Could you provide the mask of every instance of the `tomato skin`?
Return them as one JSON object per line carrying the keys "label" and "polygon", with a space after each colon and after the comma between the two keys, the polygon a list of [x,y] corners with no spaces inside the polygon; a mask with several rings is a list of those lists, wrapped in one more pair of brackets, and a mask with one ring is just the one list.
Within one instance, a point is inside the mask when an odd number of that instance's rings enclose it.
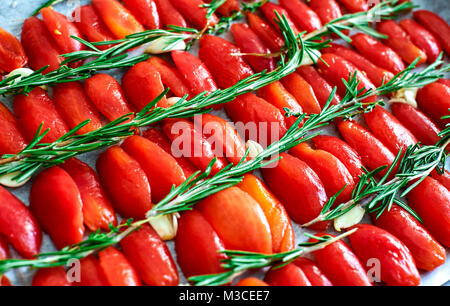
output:
{"label": "tomato skin", "polygon": [[207,12],[206,8],[200,6],[205,4],[205,2],[201,0],[170,0],[173,6],[186,18],[189,23],[193,24],[196,28],[201,29],[208,25],[215,25],[219,20],[214,13],[209,19],[206,18]]}
{"label": "tomato skin", "polygon": [[384,211],[382,215],[377,218],[372,214],[372,219],[375,225],[389,232],[402,241],[411,252],[412,255],[418,268],[426,271],[430,271],[441,265],[445,262],[446,254],[445,250],[417,220],[406,211],[397,205],[393,205],[390,210]]}
{"label": "tomato skin", "polygon": [[446,170],[443,174],[437,172],[435,168],[431,173],[431,177],[438,181],[440,183],[449,190],[450,190],[450,175],[449,171]]}
{"label": "tomato skin", "polygon": [[[356,73],[356,77],[359,82],[358,86],[358,90],[365,88],[366,89],[374,89],[376,88],[371,81],[352,64],[348,61],[341,57],[337,55],[328,53],[330,54],[323,54],[322,59],[329,65],[327,66],[323,61],[318,61],[319,71],[326,80],[332,85],[337,87],[337,91],[340,96],[344,96],[346,92],[346,88],[342,80],[343,79],[347,80]],[[374,96],[364,99],[365,102],[373,102],[378,99]]]}
{"label": "tomato skin", "polygon": [[2,28],[0,28],[0,71],[6,72],[10,72],[18,68],[20,68],[26,65],[28,61],[28,59],[22,46],[19,40],[14,36]]}
{"label": "tomato skin", "polygon": [[445,128],[445,125],[450,122],[450,119],[441,119],[441,117],[448,115],[448,110],[450,107],[450,87],[447,86],[441,83],[436,82],[420,88],[417,94],[417,99],[418,105],[421,110],[428,115],[437,123],[443,128]]}
{"label": "tomato skin", "polygon": [[83,38],[81,33],[75,25],[67,19],[67,17],[55,11],[54,11],[52,7],[47,7],[40,10],[45,24],[49,32],[52,36],[55,41],[58,45],[63,54],[69,53],[82,50],[86,48],[82,43],[72,38],[71,36],[75,36],[81,38]]}
{"label": "tomato skin", "polygon": [[[221,153],[219,156],[224,156],[227,160],[236,165],[243,160],[246,152],[246,148],[244,144],[233,125],[232,125],[227,121],[217,116],[209,114],[202,114],[194,117],[194,123],[197,128],[201,128],[204,136],[211,140],[215,144],[215,148]],[[198,125],[199,120],[201,126]],[[249,160],[248,156],[245,160]],[[221,147],[223,151],[220,151]]]}
{"label": "tomato skin", "polygon": [[42,240],[42,233],[39,225],[35,218],[27,207],[16,197],[3,187],[0,187],[0,209],[2,213],[0,215],[0,232],[17,251],[25,258],[32,258],[39,253]]}
{"label": "tomato skin", "polygon": [[355,182],[359,182],[359,176],[363,174],[361,157],[359,155],[352,147],[342,140],[336,137],[324,135],[319,135],[312,139],[314,146],[318,149],[326,151],[332,154],[340,160],[346,167],[351,174]]}
{"label": "tomato skin", "polygon": [[117,225],[117,220],[115,212],[100,183],[98,176],[94,170],[88,165],[75,158],[70,158],[66,162],[60,166],[70,175],[77,185],[80,192],[81,198],[83,205],[83,215],[85,225],[93,232],[100,229],[109,230],[109,225],[111,224],[115,226]]}
{"label": "tomato skin", "polygon": [[271,286],[312,286],[302,269],[296,265],[291,263],[281,268],[276,269],[272,269],[267,272],[264,281]]}
{"label": "tomato skin", "polygon": [[421,111],[412,106],[408,104],[402,103],[393,103],[391,107],[392,112],[397,119],[408,129],[415,135],[420,142],[426,145],[434,145],[441,139],[438,135],[441,130],[428,116]]}
{"label": "tomato skin", "polygon": [[370,112],[363,115],[369,127],[378,139],[395,154],[401,149],[404,153],[408,146],[416,144],[418,141],[414,135],[406,128],[389,112],[380,106],[377,106]]}
{"label": "tomato skin", "polygon": [[[373,170],[382,166],[391,165],[395,158],[395,155],[379,140],[370,132],[356,122],[346,121],[338,124],[338,128],[345,140],[360,156],[363,163],[369,170]],[[380,173],[384,175],[386,169]]]}
{"label": "tomato skin", "polygon": [[47,268],[39,269],[33,278],[32,282],[32,286],[72,286],[72,283],[68,281],[67,276],[68,276],[65,270],[61,267],[54,267],[52,268]]}
{"label": "tomato skin", "polygon": [[[177,261],[183,273],[187,278],[195,275],[199,275],[219,273],[225,271],[221,264],[221,260],[226,259],[225,255],[218,251],[224,251],[225,247],[222,241],[212,227],[205,218],[199,211],[195,209],[191,211],[183,212],[178,222],[178,232],[175,238],[175,248],[177,256]],[[202,261],[197,259],[202,257]]]}
{"label": "tomato skin", "polygon": [[351,246],[357,255],[364,263],[374,258],[380,261],[381,279],[389,286],[418,286],[420,282],[420,276],[411,253],[405,245],[400,240],[384,230],[375,226],[367,224],[359,224],[353,227],[358,230],[349,236]]}
{"label": "tomato skin", "polygon": [[161,23],[156,4],[153,0],[124,0],[123,2],[125,7],[130,10],[130,11],[136,18],[140,23],[149,29],[161,29]]}
{"label": "tomato skin", "polygon": [[129,10],[124,7],[121,3],[115,0],[93,0],[92,2],[97,11],[101,16],[104,22],[110,31],[115,35],[117,39],[122,39],[129,35],[144,31],[145,30],[142,24],[131,14]]}
{"label": "tomato skin", "polygon": [[42,142],[49,143],[53,142],[61,137],[69,131],[68,127],[56,109],[52,101],[45,91],[40,88],[35,88],[27,95],[19,95],[14,98],[14,103],[13,108],[19,125],[26,140],[31,141],[34,137],[41,123],[43,123],[42,132],[49,128],[49,131],[43,139]]}
{"label": "tomato skin", "polygon": [[437,38],[442,47],[449,56],[450,53],[450,27],[445,20],[438,15],[433,12],[426,10],[417,10],[413,12],[413,17]]}
{"label": "tomato skin", "polygon": [[[287,108],[297,113],[303,113],[303,109],[297,101],[294,96],[289,93],[280,81],[276,81],[258,90],[259,96],[279,109],[282,114],[285,113],[284,108]],[[297,117],[292,116],[284,118],[288,127],[292,126],[296,121]]]}
{"label": "tomato skin", "polygon": [[[328,199],[326,193],[324,186],[317,175],[307,164],[295,157],[286,153],[279,154],[282,158],[278,163],[276,167],[262,169],[263,176],[269,188],[284,205],[290,217],[296,222],[300,224],[305,224],[318,216],[323,208]],[[323,229],[327,227],[328,223],[322,222],[314,225],[312,229]]]}
{"label": "tomato skin", "polygon": [[188,178],[194,174],[198,169],[191,163],[185,158],[181,156],[179,157],[176,156],[178,152],[173,151],[172,145],[166,135],[162,131],[155,128],[151,128],[143,132],[143,136],[159,146],[165,151],[170,154],[175,158],[177,162],[183,170],[186,178]]}
{"label": "tomato skin", "polygon": [[194,96],[204,92],[210,93],[218,89],[218,88],[211,73],[206,66],[200,59],[193,55],[187,52],[183,51],[175,51],[171,53],[174,62],[179,72],[188,86],[191,93]]}
{"label": "tomato skin", "polygon": [[18,123],[15,117],[11,112],[4,104],[0,103],[0,155],[7,154],[16,154],[23,150],[26,146],[26,142],[19,129]]}
{"label": "tomato skin", "polygon": [[211,225],[222,240],[227,249],[262,253],[267,254],[272,253],[272,242],[270,228],[268,222],[260,205],[247,193],[236,187],[231,187],[208,197],[200,202],[197,206],[200,212]]}
{"label": "tomato skin", "polygon": [[190,96],[190,92],[181,75],[174,66],[161,58],[157,57],[152,57],[147,61],[152,64],[156,70],[160,73],[162,82],[167,87],[171,90],[175,96],[179,97],[183,97],[186,95]]}
{"label": "tomato skin", "polygon": [[[138,112],[146,106],[154,99],[164,92],[164,87],[162,82],[160,73],[155,69],[153,65],[148,62],[140,62],[127,71],[122,79],[122,87],[128,102],[132,104]],[[167,107],[167,100],[164,96],[157,104],[157,106],[165,108]]]}
{"label": "tomato skin", "polygon": [[[236,23],[231,26],[231,31],[233,35],[235,41],[239,48],[245,53],[269,54],[270,50],[258,36],[247,24],[242,24]],[[260,72],[264,70],[270,71],[274,70],[276,66],[276,62],[274,58],[269,57],[249,56],[244,57],[256,72]]]}
{"label": "tomato skin", "polygon": [[[97,12],[93,5],[87,5],[79,7],[78,11],[74,11],[72,15],[74,18],[74,22],[77,27],[87,39],[91,42],[98,42],[111,41],[116,39],[114,35],[111,32],[106,26],[100,16]],[[101,45],[96,47],[102,50],[112,47],[112,45]]]}
{"label": "tomato skin", "polygon": [[30,198],[30,208],[45,231],[47,232],[58,249],[78,243],[82,241],[85,229],[83,223],[83,214],[82,210],[83,206],[79,189],[74,181],[69,174],[59,167],[52,167],[40,173],[35,179],[31,189]]}
{"label": "tomato skin", "polygon": [[80,282],[74,284],[77,286],[108,286],[109,284],[106,278],[106,276],[100,265],[99,260],[95,256],[91,255],[82,259],[80,262]]}
{"label": "tomato skin", "polygon": [[321,112],[321,108],[319,102],[316,97],[312,87],[299,75],[301,74],[293,73],[288,75],[281,80],[282,83],[285,87],[296,99],[304,111],[305,113],[309,114],[313,113],[317,114]]}
{"label": "tomato skin", "polygon": [[133,112],[126,100],[126,98],[120,85],[111,75],[99,73],[91,77],[85,81],[84,86],[85,91],[90,100],[101,113],[111,121],[113,121],[118,118]]}
{"label": "tomato skin", "polygon": [[[217,10],[218,13],[223,16],[230,16],[233,12],[238,11],[239,11],[240,7],[239,1],[237,0],[226,0]],[[205,2],[210,3],[211,3],[211,0],[205,0]]]}
{"label": "tomato skin", "polygon": [[59,68],[63,58],[58,55],[63,54],[56,43],[54,42],[43,21],[35,17],[27,18],[23,24],[21,38],[22,45],[28,57],[30,66],[33,70],[37,70],[48,65],[50,66],[42,72],[44,73],[48,73]]}
{"label": "tomato skin", "polygon": [[9,280],[6,276],[2,275],[2,277],[0,277],[0,286],[5,287],[7,287],[12,286],[10,281]]}
{"label": "tomato skin", "polygon": [[[313,253],[319,267],[327,276],[334,286],[372,286],[372,283],[368,277],[362,263],[360,261],[353,251],[341,239],[328,246],[320,250],[314,251]],[[320,233],[315,235],[316,237],[330,236],[334,236],[327,233]],[[316,239],[309,239],[310,242],[316,242]]]}
{"label": "tomato skin", "polygon": [[272,238],[272,249],[274,253],[286,252],[295,248],[295,236],[293,228],[288,215],[284,207],[281,203],[271,192],[259,178],[251,174],[246,174],[241,183],[236,186],[247,193],[258,202],[264,213],[269,224]]}
{"label": "tomato skin", "polygon": [[282,7],[281,6],[274,3],[269,2],[260,7],[264,15],[269,22],[277,29],[279,29],[279,27],[275,20],[278,20],[275,13],[276,11],[280,16],[284,15],[286,18],[289,25],[293,32],[297,35],[300,31],[291,17],[287,10],[286,10]]}
{"label": "tomato skin", "polygon": [[99,262],[102,269],[110,286],[142,286],[141,282],[135,269],[128,260],[122,252],[113,247],[110,247],[100,252],[99,253]]}
{"label": "tomato skin", "polygon": [[442,51],[442,49],[439,43],[435,37],[426,29],[421,25],[412,19],[405,19],[400,21],[399,20],[399,25],[408,33],[412,42],[424,52],[427,56],[429,64],[435,62],[437,58]]}
{"label": "tomato skin", "polygon": [[448,87],[450,87],[450,79],[444,79],[442,78],[437,81],[437,82],[445,85]]}
{"label": "tomato skin", "polygon": [[427,60],[427,55],[412,42],[409,36],[395,21],[391,20],[388,20],[377,23],[377,29],[380,33],[385,34],[389,38],[384,42],[395,51],[406,63],[410,64],[419,57],[421,57],[417,64],[418,65],[425,63]]}
{"label": "tomato skin", "polygon": [[1,235],[0,238],[0,260],[4,260],[8,258],[8,245],[6,240]]}
{"label": "tomato skin", "polygon": [[447,247],[450,247],[450,191],[436,180],[430,177],[428,177],[412,190],[407,196],[409,205],[421,218],[427,230],[442,244]]}
{"label": "tomato skin", "polygon": [[238,81],[250,76],[253,75],[253,71],[241,56],[233,56],[232,54],[242,52],[239,48],[233,44],[222,38],[210,35],[204,35],[200,41],[199,58],[204,62],[215,79],[220,88],[227,88],[235,85]]}
{"label": "tomato skin", "polygon": [[367,11],[369,8],[368,4],[366,0],[339,0],[339,2],[347,8],[351,13],[355,13],[365,11]]}
{"label": "tomato skin", "polygon": [[265,282],[263,281],[253,277],[249,277],[242,279],[234,286],[248,286],[246,287],[253,286],[270,286]]}
{"label": "tomato skin", "polygon": [[[318,72],[313,66],[302,66],[297,69],[297,73],[299,73],[304,79],[312,87],[316,97],[319,102],[321,108],[323,108],[328,100],[332,92],[333,88]],[[340,104],[340,96],[336,93],[331,102],[331,104]]]}
{"label": "tomato skin", "polygon": [[309,32],[311,32],[322,28],[322,24],[321,20],[317,14],[304,3],[299,0],[280,0],[280,5],[284,7],[292,17],[295,22],[299,27],[302,30]]}
{"label": "tomato skin", "polygon": [[146,212],[152,208],[152,202],[150,185],[147,176],[136,160],[129,155],[121,147],[115,146],[108,149],[107,151],[100,155],[97,161],[97,170],[102,184],[110,198],[114,207],[119,214],[127,218],[144,219]]}
{"label": "tomato skin", "polygon": [[331,47],[323,49],[323,53],[332,53],[340,56],[354,65],[361,71],[365,73],[370,80],[375,86],[379,87],[383,84],[391,80],[394,76],[394,74],[386,70],[375,65],[370,61],[356,52],[339,44],[331,43]]}
{"label": "tomato skin", "polygon": [[144,171],[149,181],[152,193],[152,198],[155,203],[157,203],[163,199],[166,195],[170,193],[172,187],[180,185],[186,180],[186,178],[182,169],[174,158],[156,144],[145,138],[140,136],[133,136],[126,139],[121,146],[123,150],[136,160]]}
{"label": "tomato skin", "polygon": [[169,25],[173,25],[185,28],[189,26],[188,25],[185,19],[182,15],[172,4],[170,0],[155,0],[161,20],[162,24],[166,27]]}
{"label": "tomato skin", "polygon": [[[242,123],[250,126],[250,131],[246,130],[245,140],[251,139],[256,141],[264,147],[278,140],[286,133],[287,129],[285,118],[283,114],[273,105],[251,93],[249,93],[236,97],[235,100],[226,103],[224,108],[233,121],[237,123]],[[255,124],[257,125],[255,127],[251,126]]]}
{"label": "tomato skin", "polygon": [[71,129],[75,128],[78,125],[87,120],[91,121],[78,131],[77,134],[81,135],[100,129],[102,126],[100,115],[95,107],[89,99],[85,92],[81,83],[77,82],[70,82],[68,83],[63,83],[56,85],[53,89],[54,103],[58,112]]}
{"label": "tomato skin", "polygon": [[171,255],[166,245],[152,228],[147,223],[139,229],[135,231],[121,240],[120,244],[127,259],[132,263],[141,279],[146,285],[153,286],[177,286],[179,282],[179,278],[178,273]]}
{"label": "tomato skin", "polygon": [[284,45],[284,40],[282,36],[269,24],[258,16],[252,13],[248,13],[247,16],[248,22],[251,28],[268,47],[271,52],[279,52]]}
{"label": "tomato skin", "polygon": [[329,22],[338,18],[342,17],[342,13],[340,8],[338,4],[335,0],[311,0],[308,4],[311,9],[319,16],[323,24],[325,24]]}
{"label": "tomato skin", "polygon": [[352,41],[352,45],[365,57],[370,60],[376,65],[380,67],[384,68],[393,73],[396,74],[404,70],[405,66],[400,57],[396,52],[387,46],[371,37],[363,33],[358,33],[351,37]]}
{"label": "tomato skin", "polygon": [[290,149],[290,154],[307,163],[314,171],[318,175],[324,186],[328,197],[332,197],[342,190],[342,191],[335,201],[335,205],[349,201],[355,184],[351,174],[340,160],[328,152],[321,150],[314,150],[306,143],[302,143]]}
{"label": "tomato skin", "polygon": [[182,119],[178,119],[165,122],[162,128],[167,137],[172,141],[172,148],[177,148],[182,155],[204,172],[215,157],[217,158],[216,162],[212,168],[211,174],[215,174],[225,167],[228,164],[225,158],[216,155],[212,145],[201,132],[196,128],[192,122]]}
{"label": "tomato skin", "polygon": [[301,257],[296,259],[293,263],[296,265],[301,268],[301,269],[304,273],[311,284],[313,286],[334,286],[331,282],[327,277],[320,269],[316,264],[315,262],[307,258]]}

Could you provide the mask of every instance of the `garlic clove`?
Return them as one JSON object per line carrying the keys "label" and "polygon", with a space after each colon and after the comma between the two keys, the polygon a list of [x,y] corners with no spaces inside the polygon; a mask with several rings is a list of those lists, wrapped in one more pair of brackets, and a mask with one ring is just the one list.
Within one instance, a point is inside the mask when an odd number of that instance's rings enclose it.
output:
{"label": "garlic clove", "polygon": [[416,99],[418,88],[403,88],[393,93],[392,97],[389,102],[394,103],[405,103],[417,108],[418,106]]}
{"label": "garlic clove", "polygon": [[167,99],[168,106],[170,107],[174,105],[182,99],[184,98],[176,97],[171,97]]}
{"label": "garlic clove", "polygon": [[248,140],[246,143],[246,149],[249,151],[248,156],[252,159],[256,158],[264,149],[263,148],[260,144],[252,140]]}
{"label": "garlic clove", "polygon": [[149,222],[153,228],[158,234],[162,240],[166,241],[174,239],[177,233],[178,227],[178,222],[179,214],[178,213],[174,214],[162,215],[158,216],[149,218]]}
{"label": "garlic clove", "polygon": [[309,66],[314,64],[322,55],[320,51],[313,49],[312,52],[311,56],[305,52],[304,53],[302,61],[300,65],[301,66]]}
{"label": "garlic clove", "polygon": [[334,226],[337,231],[341,231],[341,229],[345,229],[357,224],[360,223],[364,216],[366,211],[359,205],[357,205],[354,207],[349,211],[343,215],[339,217],[334,220]]}
{"label": "garlic clove", "polygon": [[[19,68],[10,72],[6,77],[7,78],[18,75],[20,77],[18,77],[11,81],[11,84],[14,84],[18,82],[24,77],[26,77],[34,73],[35,72],[31,69],[27,68]],[[40,86],[43,90],[47,90],[47,86],[43,85],[44,86]]]}
{"label": "garlic clove", "polygon": [[[177,43],[173,44],[173,39],[175,38],[165,37],[161,37],[152,41],[149,45],[145,51],[145,53],[152,54],[160,54],[178,50],[182,51],[186,49],[186,44],[183,40],[179,40]],[[171,46],[170,49],[166,47]]]}
{"label": "garlic clove", "polygon": [[0,176],[0,185],[11,188],[16,188],[20,187],[24,185],[28,182],[29,178],[21,182],[18,182],[15,180],[12,179],[21,173],[18,171],[16,172],[14,172]]}

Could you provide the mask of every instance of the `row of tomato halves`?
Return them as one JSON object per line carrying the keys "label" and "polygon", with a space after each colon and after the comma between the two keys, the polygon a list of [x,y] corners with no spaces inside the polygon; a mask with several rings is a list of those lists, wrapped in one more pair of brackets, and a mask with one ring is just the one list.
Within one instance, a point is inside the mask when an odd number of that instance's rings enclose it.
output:
{"label": "row of tomato halves", "polygon": [[[223,271],[219,261],[225,257],[217,251],[228,249],[266,253],[290,251],[296,246],[290,219],[303,224],[317,217],[327,200],[347,184],[336,203],[348,202],[364,166],[370,170],[392,163],[398,151],[418,142],[433,145],[439,140],[438,134],[448,121],[441,119],[450,109],[450,85],[448,80],[441,80],[419,90],[417,97],[419,109],[404,103],[393,103],[391,113],[380,107],[363,115],[369,129],[353,121],[335,122],[344,140],[329,136],[317,136],[312,140],[314,147],[304,142],[282,156],[276,167],[263,169],[264,183],[252,174],[247,174],[241,184],[212,195],[181,216],[175,243],[178,264],[186,277]],[[32,258],[40,252],[42,227],[59,249],[82,241],[86,226],[90,231],[109,230],[109,224],[117,225],[116,212],[125,218],[143,219],[147,211],[167,194],[172,186],[181,184],[197,170],[204,170],[215,156],[209,139],[218,135],[227,135],[215,142],[224,146],[224,156],[219,156],[213,170],[213,175],[229,163],[238,163],[245,153],[245,145],[231,124],[215,115],[203,114],[201,123],[214,125],[213,131],[208,135],[190,119],[169,120],[129,138],[120,146],[111,147],[97,159],[97,173],[86,164],[75,158],[40,173],[32,184],[29,208],[4,188],[0,188],[0,258],[7,258],[7,242],[25,258]],[[85,133],[102,127],[102,115],[110,120],[143,108],[147,102],[169,87],[169,96],[190,96],[232,86],[239,80],[265,69],[272,70],[276,67],[276,58],[231,55],[241,52],[265,53],[278,52],[285,42],[272,21],[275,11],[285,14],[295,31],[313,31],[347,11],[354,12],[368,9],[366,1],[340,1],[342,8],[333,0],[310,0],[308,6],[298,0],[280,0],[280,6],[269,2],[260,9],[267,19],[248,13],[248,23],[233,24],[231,30],[236,44],[207,34],[200,41],[199,57],[180,51],[171,52],[173,64],[158,57],[139,63],[127,71],[120,84],[108,74],[97,74],[85,81],[60,84],[53,88],[53,100],[41,87],[14,98],[14,115],[0,103],[0,154],[20,152],[32,138],[41,123],[50,130],[43,141],[53,142],[85,119],[92,120],[79,133]],[[373,222],[377,225],[358,225],[359,230],[350,237],[352,250],[342,240],[314,253],[316,262],[302,258],[283,268],[268,271],[265,282],[252,278],[241,281],[241,285],[371,285],[363,264],[370,258],[380,258],[382,265],[382,281],[389,285],[417,285],[421,280],[417,269],[430,271],[445,262],[445,246],[450,247],[450,182],[448,174],[433,173],[408,195],[409,205],[423,218],[423,225],[401,208],[395,205]],[[442,50],[450,53],[450,28],[440,17],[430,11],[418,10],[413,13],[414,19],[380,22],[376,29],[390,38],[382,42],[363,34],[352,35],[353,50],[337,43],[323,50],[322,60],[315,66],[306,66],[257,92],[243,95],[224,105],[224,109],[234,122],[276,123],[277,134],[283,135],[295,120],[283,116],[285,106],[297,112],[319,113],[335,85],[339,91],[332,103],[338,103],[346,90],[341,80],[356,72],[362,87],[375,89],[420,55],[422,63],[434,61]],[[79,20],[73,23],[50,7],[42,10],[43,21],[34,17],[26,19],[22,31],[22,44],[5,30],[0,33],[0,70],[8,72],[27,64],[35,70],[49,64],[48,72],[57,69],[62,60],[58,55],[84,49],[83,45],[69,37],[73,35],[92,41],[109,41],[151,28],[169,25],[205,27],[206,8],[199,8],[201,0],[124,1],[125,6],[114,0],[93,0],[93,4],[79,8]],[[81,261],[83,285],[178,285],[179,277],[173,259],[164,242],[148,224],[120,241],[121,250],[111,247]],[[172,157],[171,141],[181,136],[171,128],[180,122],[192,137],[192,145],[202,148],[201,156]],[[33,281],[33,285],[70,285],[63,268],[39,269]],[[218,13],[226,15],[240,6],[237,0],[228,0]],[[313,225],[314,230],[326,231],[328,222]],[[167,97],[157,105],[168,107]]]}

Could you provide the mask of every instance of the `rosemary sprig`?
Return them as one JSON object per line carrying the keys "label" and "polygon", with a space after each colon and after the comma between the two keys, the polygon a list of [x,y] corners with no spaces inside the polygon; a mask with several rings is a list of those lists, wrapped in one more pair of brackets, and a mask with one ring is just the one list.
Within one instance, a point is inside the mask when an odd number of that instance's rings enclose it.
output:
{"label": "rosemary sprig", "polygon": [[202,275],[190,277],[189,280],[197,286],[220,286],[231,282],[237,277],[250,270],[265,268],[274,265],[274,269],[278,269],[294,261],[298,258],[307,254],[321,249],[354,233],[358,229],[354,229],[336,237],[327,236],[319,237],[305,233],[306,236],[317,240],[317,242],[312,242],[302,243],[298,245],[299,247],[291,251],[273,254],[266,254],[238,251],[233,251],[227,250],[220,252],[228,256],[222,261],[222,265],[227,271],[216,274]]}

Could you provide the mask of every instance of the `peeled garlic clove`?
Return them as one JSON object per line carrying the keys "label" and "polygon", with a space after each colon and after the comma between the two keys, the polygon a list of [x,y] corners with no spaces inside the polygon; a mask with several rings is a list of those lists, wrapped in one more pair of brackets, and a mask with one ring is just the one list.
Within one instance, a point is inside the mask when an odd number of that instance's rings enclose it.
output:
{"label": "peeled garlic clove", "polygon": [[247,148],[249,152],[248,156],[252,159],[256,158],[264,149],[263,148],[260,144],[254,141],[250,140],[249,139],[246,143],[246,150]]}
{"label": "peeled garlic clove", "polygon": [[405,103],[410,105],[416,108],[418,107],[416,99],[418,88],[404,88],[395,92],[390,100],[391,103]]}
{"label": "peeled garlic clove", "polygon": [[[16,78],[11,81],[11,84],[14,84],[18,82],[24,77],[26,77],[30,75],[35,72],[31,69],[27,68],[19,68],[10,72],[6,77],[7,78],[18,75],[19,77]],[[47,86],[43,86],[39,86],[44,90],[47,90]]]}
{"label": "peeled garlic clove", "polygon": [[301,66],[306,66],[313,65],[321,56],[322,55],[321,52],[315,49],[312,49],[311,56],[305,52],[304,53],[302,61],[300,65]]}
{"label": "peeled garlic clove", "polygon": [[170,107],[174,105],[182,99],[183,98],[177,97],[171,97],[167,99],[168,106]]}
{"label": "peeled garlic clove", "polygon": [[354,207],[349,211],[343,215],[339,217],[334,220],[334,226],[337,231],[341,231],[341,229],[345,229],[357,224],[360,223],[363,218],[365,214],[365,209],[360,206],[361,205],[357,205]]}
{"label": "peeled garlic clove", "polygon": [[166,241],[174,239],[177,233],[178,227],[178,220],[179,214],[169,214],[167,215],[162,215],[154,217],[149,218],[149,221],[154,230],[158,233],[162,240]]}
{"label": "peeled garlic clove", "polygon": [[[160,37],[160,38],[153,40],[150,44],[145,51],[145,53],[152,54],[160,54],[178,50],[182,51],[186,49],[186,45],[184,41],[180,39],[176,44],[173,44],[173,39],[175,38],[165,37]],[[170,49],[166,47],[171,46]]]}
{"label": "peeled garlic clove", "polygon": [[20,187],[24,185],[28,182],[29,178],[21,182],[18,182],[15,180],[12,179],[21,173],[18,171],[16,172],[14,172],[0,176],[0,185],[11,188],[16,188]]}

